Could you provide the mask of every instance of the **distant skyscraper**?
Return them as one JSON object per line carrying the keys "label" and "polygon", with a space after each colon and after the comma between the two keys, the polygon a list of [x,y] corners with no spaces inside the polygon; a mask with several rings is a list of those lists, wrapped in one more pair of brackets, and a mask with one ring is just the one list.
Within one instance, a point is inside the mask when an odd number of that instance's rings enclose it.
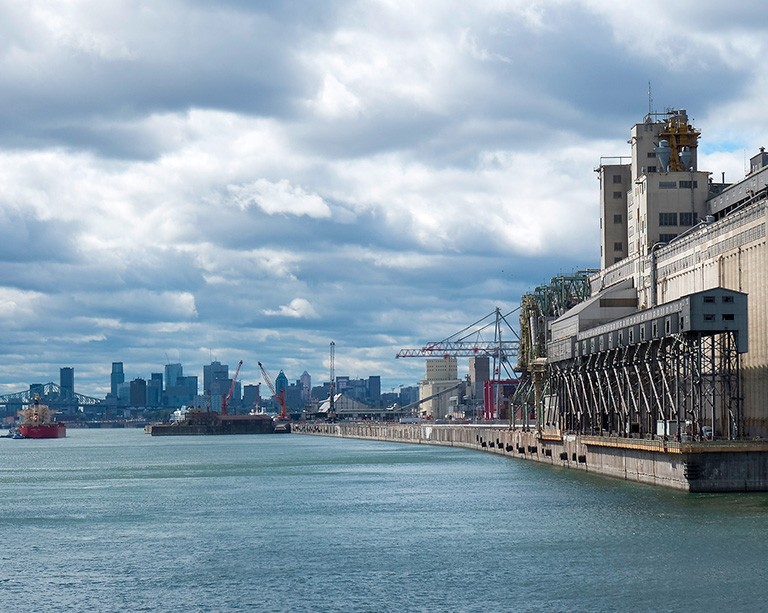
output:
{"label": "distant skyscraper", "polygon": [[154,407],[160,406],[162,402],[163,384],[163,373],[152,373],[150,379],[147,383],[147,406]]}
{"label": "distant skyscraper", "polygon": [[110,391],[113,397],[119,397],[118,390],[119,386],[125,382],[125,379],[123,369],[123,362],[112,362],[111,385],[111,389]]}
{"label": "distant skyscraper", "polygon": [[243,386],[243,408],[246,413],[252,410],[258,410],[260,403],[260,384],[252,385],[248,384]]}
{"label": "distant skyscraper", "polygon": [[60,399],[70,399],[74,397],[74,368],[68,367],[60,368]]}
{"label": "distant skyscraper", "polygon": [[281,369],[275,380],[275,388],[278,395],[282,391],[287,389],[288,385],[288,381],[287,377]]}
{"label": "distant skyscraper", "polygon": [[484,382],[490,380],[490,360],[488,356],[469,357],[469,381],[470,379],[469,394],[472,399],[483,399]]}
{"label": "distant skyscraper", "polygon": [[302,401],[306,405],[310,404],[311,398],[311,377],[307,371],[305,370],[300,377]]}
{"label": "distant skyscraper", "polygon": [[130,391],[129,404],[133,407],[142,407],[146,406],[147,390],[147,383],[145,379],[138,378],[130,382],[129,387]]}
{"label": "distant skyscraper", "polygon": [[368,381],[368,398],[373,404],[377,404],[381,399],[381,376],[369,376]]}
{"label": "distant skyscraper", "polygon": [[165,381],[166,387],[173,387],[177,385],[179,378],[183,376],[183,369],[182,364],[178,363],[168,364],[165,367]]}
{"label": "distant skyscraper", "polygon": [[229,379],[228,370],[228,365],[222,364],[218,361],[213,361],[211,364],[203,367],[204,384],[203,393],[208,395],[212,394],[212,388],[220,387],[213,385],[215,381],[225,380]]}

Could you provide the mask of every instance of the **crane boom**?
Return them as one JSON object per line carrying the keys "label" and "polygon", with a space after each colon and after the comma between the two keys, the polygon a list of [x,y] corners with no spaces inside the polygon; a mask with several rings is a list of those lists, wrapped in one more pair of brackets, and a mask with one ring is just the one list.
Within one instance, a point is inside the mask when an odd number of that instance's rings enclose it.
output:
{"label": "crane boom", "polygon": [[241,359],[237,366],[235,374],[233,378],[228,392],[226,396],[222,397],[221,415],[226,417],[227,413],[228,404],[232,397],[234,389],[243,361]]}
{"label": "crane boom", "polygon": [[272,381],[261,362],[257,362],[261,372],[262,376],[267,384],[274,397],[276,397],[280,406],[280,420],[287,420],[287,411],[285,401],[285,393],[282,389],[279,394],[277,392]]}

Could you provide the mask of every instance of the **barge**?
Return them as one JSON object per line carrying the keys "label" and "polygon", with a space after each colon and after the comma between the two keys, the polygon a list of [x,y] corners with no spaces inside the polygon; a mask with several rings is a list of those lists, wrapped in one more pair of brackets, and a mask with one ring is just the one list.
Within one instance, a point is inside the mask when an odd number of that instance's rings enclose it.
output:
{"label": "barge", "polygon": [[145,425],[145,432],[153,436],[215,435],[248,434],[273,434],[276,430],[273,418],[266,414],[232,415],[222,416],[215,412],[189,411],[183,420],[167,423]]}

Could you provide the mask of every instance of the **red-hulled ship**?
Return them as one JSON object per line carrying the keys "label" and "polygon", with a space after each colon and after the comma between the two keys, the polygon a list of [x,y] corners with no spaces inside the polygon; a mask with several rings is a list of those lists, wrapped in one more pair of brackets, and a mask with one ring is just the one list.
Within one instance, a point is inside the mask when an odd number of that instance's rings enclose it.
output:
{"label": "red-hulled ship", "polygon": [[53,417],[55,412],[46,405],[39,404],[39,400],[35,399],[34,404],[30,405],[21,411],[21,421],[18,430],[24,438],[37,439],[60,438],[66,437],[66,426],[64,423],[56,422]]}

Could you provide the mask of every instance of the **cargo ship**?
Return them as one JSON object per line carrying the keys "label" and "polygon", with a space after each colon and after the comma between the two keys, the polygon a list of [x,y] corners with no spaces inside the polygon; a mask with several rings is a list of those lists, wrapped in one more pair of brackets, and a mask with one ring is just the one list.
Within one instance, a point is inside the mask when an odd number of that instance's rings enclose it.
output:
{"label": "cargo ship", "polygon": [[276,431],[273,419],[268,414],[228,415],[223,416],[215,412],[190,410],[185,412],[183,419],[169,423],[153,424],[145,426],[145,432],[153,436],[213,435],[242,434],[270,434]]}
{"label": "cargo ship", "polygon": [[66,437],[66,426],[64,423],[55,421],[54,417],[55,411],[51,409],[46,405],[40,404],[37,398],[33,404],[20,411],[21,421],[17,430],[24,438],[37,439],[63,438]]}

